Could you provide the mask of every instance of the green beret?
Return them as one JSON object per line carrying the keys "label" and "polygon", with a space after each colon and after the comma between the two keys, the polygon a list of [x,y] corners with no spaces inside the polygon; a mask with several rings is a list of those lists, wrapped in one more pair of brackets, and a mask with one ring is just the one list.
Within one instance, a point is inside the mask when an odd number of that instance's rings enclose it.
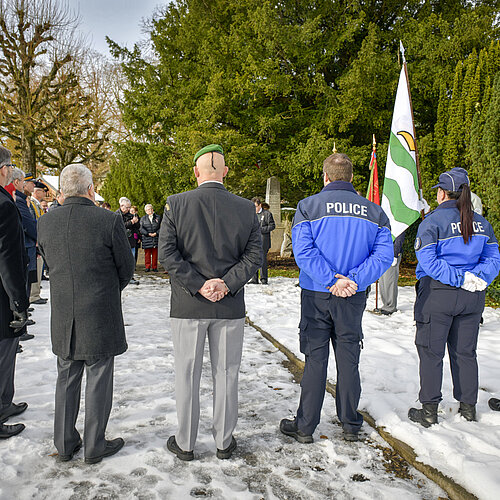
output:
{"label": "green beret", "polygon": [[201,156],[207,153],[214,152],[220,153],[220,154],[224,155],[223,150],[223,149],[220,145],[216,144],[211,144],[204,147],[197,152],[194,157],[194,164],[196,164],[197,159]]}

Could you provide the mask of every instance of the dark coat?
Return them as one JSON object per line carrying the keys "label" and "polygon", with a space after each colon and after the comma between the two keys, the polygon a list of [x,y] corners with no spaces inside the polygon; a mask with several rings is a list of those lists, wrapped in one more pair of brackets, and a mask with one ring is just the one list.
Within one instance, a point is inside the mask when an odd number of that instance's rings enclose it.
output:
{"label": "dark coat", "polygon": [[140,221],[133,223],[132,220],[134,218],[134,214],[129,213],[124,213],[119,209],[115,212],[122,217],[126,230],[126,234],[131,248],[136,248],[137,244],[137,240],[134,236],[134,233],[140,233]]}
{"label": "dark coat", "polygon": [[275,222],[271,212],[267,210],[262,209],[260,213],[257,214],[257,217],[260,223],[262,236],[263,248],[264,252],[267,253],[271,246],[271,237],[270,233],[275,229]]}
{"label": "dark coat", "polygon": [[36,270],[37,266],[36,258],[37,228],[36,221],[27,205],[27,196],[22,192],[16,190],[16,205],[21,215],[23,228],[24,230],[25,245],[28,255],[29,261],[29,265],[28,269],[31,271]]}
{"label": "dark coat", "polygon": [[[148,214],[140,218],[140,230],[142,237],[142,248],[146,249],[158,247],[158,234],[160,226],[160,218],[157,214],[153,214],[153,220],[151,224]],[[149,233],[157,233],[157,236],[153,237],[149,236]]]}
{"label": "dark coat", "polygon": [[24,240],[21,216],[12,197],[4,188],[0,186],[0,339],[17,337],[25,333],[25,328],[16,333],[8,325],[13,319],[13,311],[21,312],[29,308],[29,299],[27,295],[27,257]]}
{"label": "dark coat", "polygon": [[117,214],[95,206],[89,199],[81,197],[68,197],[61,207],[44,215],[38,222],[39,249],[50,272],[51,318],[51,335],[53,352],[64,359],[94,361],[106,357],[121,354],[127,349],[121,303],[121,293],[133,275],[135,264],[126,235],[122,218]]}
{"label": "dark coat", "polygon": [[[262,264],[262,246],[260,228],[255,212],[255,206],[249,201],[228,192],[221,183],[207,182],[193,190],[168,197],[159,235],[159,260],[171,277],[171,317],[193,319],[236,319],[245,317],[244,286]],[[212,303],[197,293],[207,279],[220,278],[224,280],[230,292],[220,301]]]}

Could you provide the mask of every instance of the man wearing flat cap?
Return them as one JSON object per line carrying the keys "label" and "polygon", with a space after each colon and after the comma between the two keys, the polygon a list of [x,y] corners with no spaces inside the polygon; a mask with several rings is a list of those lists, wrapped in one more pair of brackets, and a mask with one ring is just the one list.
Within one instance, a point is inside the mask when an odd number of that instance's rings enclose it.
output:
{"label": "man wearing flat cap", "polygon": [[261,233],[254,206],[251,202],[228,192],[222,184],[228,171],[221,146],[212,144],[198,151],[194,158],[194,172],[198,185],[196,189],[168,197],[159,234],[159,259],[171,277],[171,320],[176,372],[175,390],[178,421],[178,430],[167,442],[168,449],[180,459],[188,461],[193,459],[199,419],[199,393],[205,338],[208,337],[213,379],[213,434],[219,459],[229,459],[236,448],[236,441],[233,435],[238,415],[238,377],[242,351],[245,312],[244,285],[255,273],[262,263]]}

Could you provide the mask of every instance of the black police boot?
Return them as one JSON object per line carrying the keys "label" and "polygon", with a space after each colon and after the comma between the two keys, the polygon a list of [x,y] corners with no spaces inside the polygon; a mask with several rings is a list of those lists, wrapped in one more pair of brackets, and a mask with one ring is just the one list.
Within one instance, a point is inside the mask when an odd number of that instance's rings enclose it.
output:
{"label": "black police boot", "polygon": [[490,398],[490,399],[488,402],[489,407],[493,410],[496,411],[500,411],[500,399],[494,398]]}
{"label": "black police boot", "polygon": [[409,419],[427,428],[434,424],[438,423],[437,413],[438,407],[438,403],[422,403],[422,409],[410,408],[408,415]]}
{"label": "black police boot", "polygon": [[460,402],[459,413],[468,421],[477,421],[476,414],[476,409],[475,405]]}

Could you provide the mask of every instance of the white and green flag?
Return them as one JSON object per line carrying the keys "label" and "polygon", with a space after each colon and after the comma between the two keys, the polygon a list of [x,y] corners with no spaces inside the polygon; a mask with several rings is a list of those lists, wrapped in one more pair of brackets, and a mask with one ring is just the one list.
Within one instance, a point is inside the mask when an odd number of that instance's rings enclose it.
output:
{"label": "white and green flag", "polygon": [[392,234],[394,239],[420,217],[420,211],[422,207],[416,160],[416,150],[413,121],[407,77],[404,64],[400,75],[394,109],[386,166],[382,200],[381,206],[390,220]]}

